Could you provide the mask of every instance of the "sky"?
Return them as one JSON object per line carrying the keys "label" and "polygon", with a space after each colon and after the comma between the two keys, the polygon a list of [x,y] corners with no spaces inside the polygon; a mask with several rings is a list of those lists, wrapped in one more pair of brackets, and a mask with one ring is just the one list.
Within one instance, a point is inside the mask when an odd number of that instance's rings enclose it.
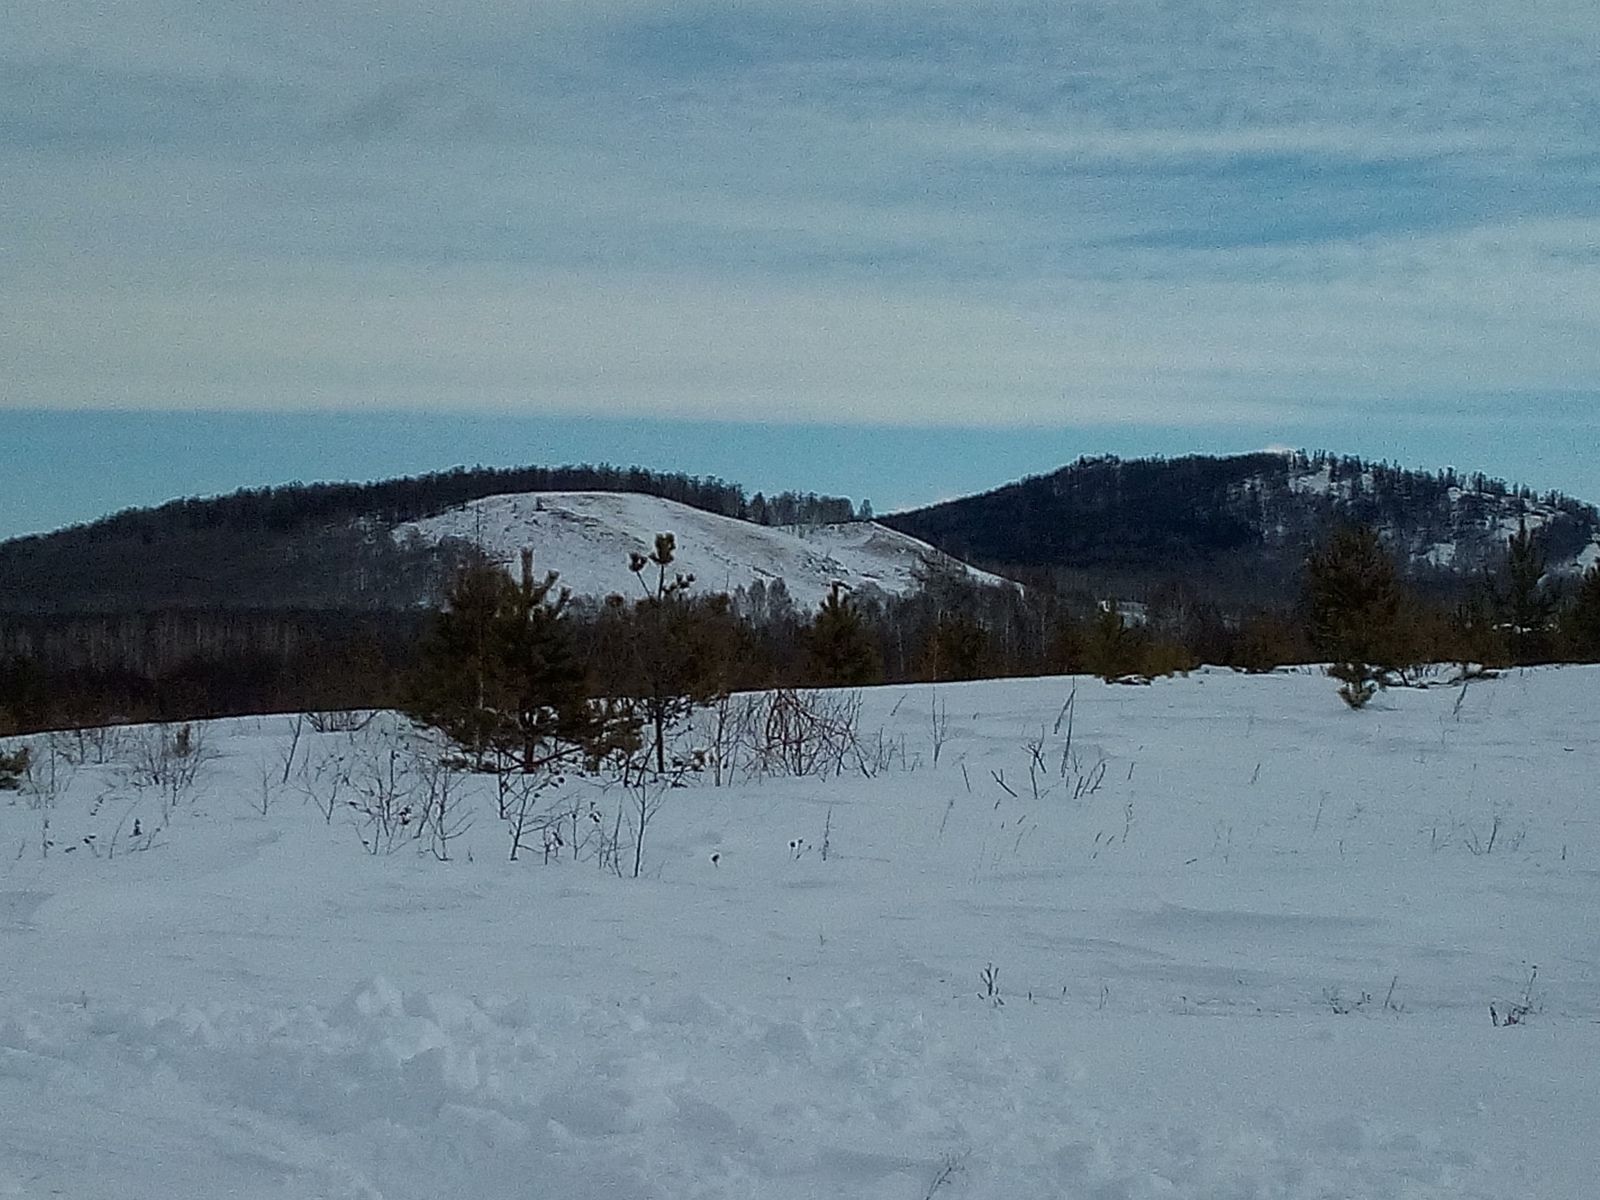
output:
{"label": "sky", "polygon": [[420,1],[10,0],[0,21],[0,538],[178,495],[302,479],[372,477],[482,462],[609,460],[872,499],[880,512],[996,485],[1086,454],[1222,453],[1283,445],[1475,471],[1600,500],[1600,8],[1557,0],[1488,7],[1473,0],[1118,0],[1114,2],[494,0],[445,6]]}

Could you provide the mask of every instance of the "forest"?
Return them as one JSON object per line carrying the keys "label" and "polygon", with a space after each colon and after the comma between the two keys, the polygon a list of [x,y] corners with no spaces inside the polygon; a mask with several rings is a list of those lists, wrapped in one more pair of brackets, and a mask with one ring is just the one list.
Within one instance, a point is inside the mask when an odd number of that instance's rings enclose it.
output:
{"label": "forest", "polygon": [[1051,474],[1024,479],[989,492],[879,519],[966,561],[1011,577],[1033,581],[1048,575],[1058,586],[1132,598],[1170,586],[1186,586],[1237,608],[1263,607],[1296,593],[1309,546],[1327,537],[1336,526],[1367,524],[1384,531],[1402,573],[1413,586],[1442,600],[1458,601],[1504,554],[1505,538],[1521,516],[1538,525],[1543,549],[1551,562],[1571,561],[1600,534],[1600,516],[1592,506],[1554,492],[1542,495],[1478,474],[1418,471],[1319,452],[1124,460],[1113,457],[1084,458]]}
{"label": "forest", "polygon": [[[685,696],[716,696],[741,690],[1079,673],[1132,683],[1206,663],[1259,672],[1288,663],[1343,662],[1354,695],[1414,677],[1418,663],[1475,663],[1479,668],[1600,659],[1600,574],[1562,567],[1595,532],[1595,510],[1559,495],[1540,497],[1479,476],[1409,472],[1339,457],[1267,455],[1130,462],[1095,458],[993,492],[883,520],[1019,582],[991,587],[927,561],[911,595],[839,588],[816,610],[797,608],[780,579],[724,594],[687,582],[653,604],[551,592],[573,660],[593,695],[654,696],[665,655]],[[403,706],[427,670],[428,649],[464,581],[494,570],[468,545],[395,539],[393,522],[437,512],[474,497],[528,488],[643,491],[758,523],[828,522],[869,517],[848,500],[789,492],[770,498],[721,481],[602,466],[462,471],[380,484],[287,486],[127,513],[58,534],[0,544],[0,734],[105,723]],[[1366,597],[1360,624],[1383,634],[1355,645],[1326,618],[1326,555],[1363,529],[1361,572],[1334,588]],[[1448,540],[1455,560],[1440,567],[1418,551]]]}
{"label": "forest", "polygon": [[[1046,575],[1025,587],[987,586],[930,566],[910,596],[836,590],[815,612],[798,609],[780,580],[727,594],[685,584],[648,602],[617,597],[560,599],[559,616],[566,643],[590,694],[615,697],[656,697],[666,673],[672,694],[702,698],[755,689],[1084,673],[1133,684],[1207,663],[1256,672],[1287,664],[1360,658],[1373,681],[1406,683],[1420,664],[1455,662],[1482,670],[1556,661],[1600,661],[1600,566],[1571,581],[1548,573],[1538,537],[1523,530],[1509,540],[1499,565],[1456,601],[1440,601],[1407,584],[1369,526],[1362,565],[1348,580],[1325,585],[1357,595],[1360,627],[1381,631],[1380,648],[1354,652],[1318,597],[1316,563],[1353,534],[1344,529],[1314,550],[1287,605],[1240,610],[1176,583],[1154,590],[1136,604],[1056,587]],[[186,719],[250,713],[402,707],[413,693],[439,626],[460,608],[462,581],[500,573],[508,590],[518,583],[502,568],[482,561],[463,564],[438,610],[171,610],[152,613],[40,615],[0,620],[0,734],[116,722]],[[560,596],[559,580],[550,580],[550,604]]]}

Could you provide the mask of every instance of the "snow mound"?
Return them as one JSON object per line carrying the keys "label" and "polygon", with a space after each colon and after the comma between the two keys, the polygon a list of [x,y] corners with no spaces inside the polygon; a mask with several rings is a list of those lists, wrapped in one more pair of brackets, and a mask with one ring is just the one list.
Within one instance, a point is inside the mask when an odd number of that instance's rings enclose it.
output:
{"label": "snow mound", "polygon": [[[1244,1118],[1195,1112],[1176,1125],[1104,1105],[1102,1081],[1085,1077],[1069,1055],[1027,1052],[1012,1044],[1000,1020],[951,1045],[908,1008],[827,1007],[783,1019],[733,1008],[699,994],[658,1003],[649,997],[543,1006],[399,990],[374,978],[333,1009],[179,1004],[103,1011],[69,1005],[30,1022],[0,1021],[0,1081],[11,1147],[1,1195],[52,1195],[68,1180],[74,1196],[169,1197],[236,1195],[408,1200],[444,1196],[610,1200],[619,1197],[865,1197],[1174,1196],[1470,1195],[1471,1155],[1442,1149],[1430,1134],[1345,1113],[1312,1118],[1266,1105]],[[99,1155],[116,1171],[88,1169]]]}
{"label": "snow mound", "polygon": [[702,511],[666,499],[631,493],[549,492],[509,494],[487,497],[394,530],[397,539],[417,537],[431,544],[454,538],[480,545],[492,558],[515,565],[524,546],[534,549],[536,571],[554,570],[575,595],[639,594],[639,583],[628,568],[631,553],[650,553],[657,533],[673,532],[677,548],[674,570],[695,575],[699,591],[728,591],[782,579],[798,607],[813,608],[826,596],[833,581],[898,595],[912,592],[931,563],[993,585],[1008,582],[962,564],[921,541],[872,522],[779,528],[758,525]]}

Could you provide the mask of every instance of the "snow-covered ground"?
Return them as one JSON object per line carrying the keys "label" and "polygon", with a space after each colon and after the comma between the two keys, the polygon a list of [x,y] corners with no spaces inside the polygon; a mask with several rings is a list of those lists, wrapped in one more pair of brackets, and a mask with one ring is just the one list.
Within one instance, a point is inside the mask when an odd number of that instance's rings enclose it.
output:
{"label": "snow-covered ground", "polygon": [[[1593,1195],[1600,1099],[1600,751],[1593,736],[1600,670],[1573,667],[1379,697],[1365,713],[1346,712],[1325,677],[1201,672],[1139,688],[1057,678],[867,691],[859,720],[873,774],[697,782],[665,795],[634,880],[558,854],[506,862],[508,838],[479,779],[472,824],[438,861],[402,829],[390,854],[367,853],[354,813],[326,782],[342,772],[348,797],[411,760],[392,720],[292,740],[286,716],[199,725],[199,775],[151,782],[155,731],[130,731],[59,761],[50,809],[33,793],[0,793],[0,1196],[345,1198],[929,1197],[1480,1197],[1573,1199]],[[628,796],[600,788],[576,796],[592,846]]]}
{"label": "snow-covered ground", "polygon": [[533,548],[537,571],[557,570],[561,584],[578,595],[639,594],[639,583],[629,570],[630,553],[650,553],[657,533],[673,532],[677,547],[673,571],[693,573],[700,591],[729,591],[782,578],[794,602],[804,610],[816,607],[836,579],[855,587],[874,586],[893,595],[914,591],[929,559],[993,584],[1003,580],[966,567],[923,542],[872,522],[782,528],[762,526],[710,513],[656,497],[630,493],[543,492],[491,496],[393,531],[400,540],[416,535],[433,544],[450,537],[479,544],[490,556],[515,566],[524,547]]}

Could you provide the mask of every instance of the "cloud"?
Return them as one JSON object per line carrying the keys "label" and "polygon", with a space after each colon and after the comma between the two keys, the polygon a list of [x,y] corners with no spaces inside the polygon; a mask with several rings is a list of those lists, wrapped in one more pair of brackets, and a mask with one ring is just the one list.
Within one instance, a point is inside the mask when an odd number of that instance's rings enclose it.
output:
{"label": "cloud", "polygon": [[1600,372],[1600,286],[1593,263],[1529,272],[1529,255],[1593,240],[1600,228],[1531,230],[1526,238],[1437,244],[1401,287],[1382,269],[1331,285],[1320,280],[1265,288],[1250,282],[1121,281],[1017,298],[933,287],[868,286],[747,276],[570,271],[471,263],[438,267],[224,263],[190,270],[182,279],[133,270],[96,279],[33,276],[0,296],[0,401],[146,407],[383,407],[913,424],[1104,425],[1291,421],[1318,415],[1331,404],[1381,418],[1407,397],[1583,387]]}
{"label": "cloud", "polygon": [[1460,0],[1308,5],[1217,0],[1059,4],[547,3],[305,0],[252,8],[184,0],[23,0],[0,17],[0,405],[448,406],[717,416],[759,409],[798,419],[1024,423],[1274,418],[1337,402],[1380,415],[1395,397],[1534,388],[1591,390],[1600,376],[1600,72],[1600,20],[1591,6],[1539,1],[1489,12]]}

